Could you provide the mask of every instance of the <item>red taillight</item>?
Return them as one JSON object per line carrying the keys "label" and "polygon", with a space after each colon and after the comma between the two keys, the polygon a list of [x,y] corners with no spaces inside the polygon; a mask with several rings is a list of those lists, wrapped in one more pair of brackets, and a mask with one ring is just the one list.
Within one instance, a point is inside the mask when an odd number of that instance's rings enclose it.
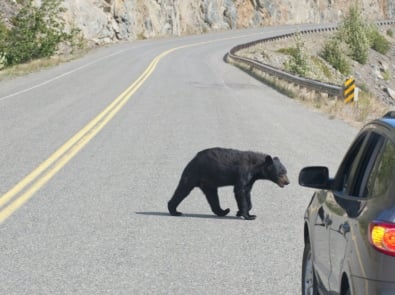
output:
{"label": "red taillight", "polygon": [[370,223],[369,228],[369,240],[372,245],[378,250],[388,255],[395,256],[395,224],[377,221],[375,221]]}

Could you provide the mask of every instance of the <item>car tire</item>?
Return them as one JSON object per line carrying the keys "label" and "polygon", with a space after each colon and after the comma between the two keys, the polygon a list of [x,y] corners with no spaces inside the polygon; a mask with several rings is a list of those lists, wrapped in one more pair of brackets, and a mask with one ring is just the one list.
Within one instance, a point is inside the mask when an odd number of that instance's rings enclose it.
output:
{"label": "car tire", "polygon": [[302,272],[302,295],[317,295],[318,293],[317,281],[316,281],[313,262],[312,256],[311,247],[309,243],[305,243],[304,251],[303,255]]}

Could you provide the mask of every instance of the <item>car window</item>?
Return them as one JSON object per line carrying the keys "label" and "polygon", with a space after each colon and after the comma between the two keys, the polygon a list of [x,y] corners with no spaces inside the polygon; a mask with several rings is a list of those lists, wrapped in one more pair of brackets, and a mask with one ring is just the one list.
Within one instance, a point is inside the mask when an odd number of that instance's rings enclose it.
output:
{"label": "car window", "polygon": [[334,188],[337,191],[345,193],[348,191],[348,187],[350,180],[351,171],[353,166],[358,162],[357,159],[359,156],[365,141],[367,137],[367,132],[359,136],[354,142],[344,159],[336,175]]}
{"label": "car window", "polygon": [[346,156],[337,175],[335,183],[337,190],[342,192],[343,195],[355,197],[367,197],[367,185],[370,173],[372,171],[374,163],[384,143],[384,137],[376,132],[372,132],[363,134],[356,140]]}
{"label": "car window", "polygon": [[395,146],[393,142],[388,139],[384,146],[383,151],[379,159],[376,161],[371,173],[367,182],[367,192],[366,192],[368,196],[380,196],[385,194],[391,198],[393,197],[385,193],[390,189],[390,186],[395,176]]}
{"label": "car window", "polygon": [[369,137],[363,156],[355,174],[356,175],[353,186],[353,190],[349,192],[351,196],[363,197],[367,197],[367,185],[368,179],[371,174],[373,167],[384,144],[385,138],[381,135],[377,133],[373,132]]}

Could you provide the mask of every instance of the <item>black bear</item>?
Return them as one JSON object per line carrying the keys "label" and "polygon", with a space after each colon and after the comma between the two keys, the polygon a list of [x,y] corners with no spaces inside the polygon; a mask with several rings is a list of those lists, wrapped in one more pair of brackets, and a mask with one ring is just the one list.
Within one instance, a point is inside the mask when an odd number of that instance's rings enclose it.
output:
{"label": "black bear", "polygon": [[226,216],[230,211],[229,209],[221,210],[218,194],[218,187],[227,186],[234,186],[234,192],[238,207],[237,216],[242,217],[247,220],[255,219],[256,216],[249,213],[252,207],[251,200],[251,190],[255,181],[259,179],[268,179],[282,187],[289,184],[286,169],[277,157],[272,158],[270,155],[256,152],[222,148],[211,148],[199,152],[186,166],[173,196],[168,203],[168,209],[171,215],[176,216],[183,215],[175,209],[195,187],[199,187],[203,191],[212,210],[217,216]]}

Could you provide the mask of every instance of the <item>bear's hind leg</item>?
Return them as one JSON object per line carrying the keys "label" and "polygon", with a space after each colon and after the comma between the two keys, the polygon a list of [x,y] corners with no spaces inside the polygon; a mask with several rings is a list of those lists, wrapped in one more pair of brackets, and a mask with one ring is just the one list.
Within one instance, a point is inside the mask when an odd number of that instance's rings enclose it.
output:
{"label": "bear's hind leg", "polygon": [[212,188],[204,186],[200,186],[201,189],[205,195],[208,202],[210,206],[212,211],[218,216],[226,216],[230,211],[229,207],[228,209],[223,210],[220,206],[219,198],[217,188]]}
{"label": "bear's hind leg", "polygon": [[168,207],[169,213],[173,216],[180,216],[183,214],[182,213],[176,210],[177,206],[186,198],[193,189],[196,186],[190,182],[187,177],[182,177],[173,195],[173,196],[168,203]]}

